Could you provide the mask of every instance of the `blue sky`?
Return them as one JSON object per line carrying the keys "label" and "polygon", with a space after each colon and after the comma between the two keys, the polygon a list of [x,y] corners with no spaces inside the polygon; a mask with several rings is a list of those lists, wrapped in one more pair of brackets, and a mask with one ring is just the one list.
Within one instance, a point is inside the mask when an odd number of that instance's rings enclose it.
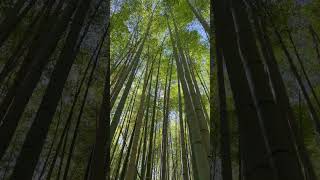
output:
{"label": "blue sky", "polygon": [[205,42],[208,41],[208,38],[206,33],[204,29],[200,23],[199,21],[195,20],[192,21],[192,22],[188,24],[187,29],[190,31],[197,31],[198,33],[201,37],[201,42]]}

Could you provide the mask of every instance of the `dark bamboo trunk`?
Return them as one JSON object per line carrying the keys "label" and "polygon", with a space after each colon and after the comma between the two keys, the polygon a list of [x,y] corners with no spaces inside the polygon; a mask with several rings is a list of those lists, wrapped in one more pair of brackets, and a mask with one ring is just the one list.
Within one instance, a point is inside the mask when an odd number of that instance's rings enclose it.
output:
{"label": "dark bamboo trunk", "polygon": [[225,85],[224,80],[224,76],[223,57],[219,50],[217,52],[217,70],[218,86],[219,100],[220,122],[220,152],[222,167],[222,176],[223,180],[232,180],[232,170],[230,150],[230,146],[231,146],[230,142],[229,123],[227,111],[226,96]]}
{"label": "dark bamboo trunk", "polygon": [[[32,71],[28,73],[24,79],[24,82],[20,85],[16,94],[17,94],[8,110],[3,120],[4,124],[1,126],[0,135],[2,143],[0,149],[0,156],[2,156],[4,151],[8,146],[11,139],[20,119],[25,108],[37,84],[40,79],[42,72],[49,60],[50,55],[52,54],[55,49],[60,38],[67,27],[67,25],[76,8],[77,3],[75,3],[75,0],[72,0],[68,5],[64,11],[57,24],[53,29],[41,38],[44,44],[39,50],[37,54],[34,58],[33,62],[31,66]],[[27,177],[20,174],[23,178]],[[25,147],[28,147],[27,143]],[[2,113],[1,116],[4,116]],[[29,174],[32,172],[28,172]]]}
{"label": "dark bamboo trunk", "polygon": [[304,76],[313,96],[315,101],[318,106],[319,109],[320,107],[320,102],[317,94],[314,89],[314,87],[307,73],[303,63],[299,52],[298,49],[297,49],[292,37],[292,34],[289,29],[288,32],[288,34],[290,42],[294,50],[294,52],[300,65],[300,67]]}
{"label": "dark bamboo trunk", "polygon": [[309,158],[302,138],[302,134],[299,132],[296,119],[294,116],[284,82],[277,63],[276,58],[274,54],[270,40],[267,34],[266,24],[263,17],[259,17],[259,12],[254,8],[253,13],[254,22],[257,34],[266,63],[274,90],[276,102],[279,107],[280,107],[282,116],[284,119],[288,119],[288,125],[291,130],[291,137],[296,143],[297,149],[303,165],[306,170],[305,170],[309,177],[308,179],[314,179],[315,175],[311,162]]}
{"label": "dark bamboo trunk", "polygon": [[4,42],[8,39],[9,35],[12,33],[16,26],[27,13],[34,4],[35,4],[36,0],[32,0],[24,9],[22,9],[26,2],[27,1],[22,0],[18,0],[15,4],[13,8],[7,12],[7,14],[4,20],[1,22],[0,27],[0,47],[2,46]]}
{"label": "dark bamboo trunk", "polygon": [[[107,24],[107,26],[99,44],[97,53],[95,56],[95,61],[88,80],[88,85],[85,91],[84,97],[81,104],[80,110],[78,115],[75,129],[72,137],[72,141],[69,150],[69,155],[66,164],[63,177],[63,180],[67,180],[71,161],[75,145],[76,139],[78,135],[78,131],[79,127],[82,117],[84,107],[86,103],[86,101],[90,86],[93,81],[93,75],[97,66],[100,54],[105,41],[109,31],[109,27]],[[104,113],[108,113],[107,112],[106,110],[99,115],[103,115],[103,117],[99,116],[102,118],[108,118],[108,116]],[[105,89],[104,92],[103,99],[107,98],[108,94],[108,90]],[[103,139],[103,143],[106,143],[107,139]],[[105,107],[105,103],[108,101],[104,102],[103,102],[102,106]],[[107,62],[107,67],[109,67],[109,62]],[[104,152],[104,148],[100,149]],[[109,146],[107,149],[109,153]],[[107,160],[103,158],[104,162]],[[105,88],[108,88],[106,84]],[[109,69],[108,71],[107,69],[107,75],[108,73]],[[106,82],[104,83],[108,83],[110,82]],[[102,127],[100,128],[104,128],[106,127]]]}
{"label": "dark bamboo trunk", "polygon": [[[47,135],[49,127],[53,118],[56,108],[61,96],[63,88],[74,60],[76,56],[75,53],[75,48],[86,14],[91,1],[83,1],[76,12],[75,17],[71,26],[71,30],[67,38],[65,47],[62,51],[59,59],[52,75],[48,86],[39,109],[28,134],[23,147],[22,152],[19,157],[16,166],[16,173],[20,174],[26,170],[25,166],[28,164],[29,169],[28,171],[32,172],[43,147],[44,141]],[[33,162],[34,165],[30,165],[30,162]],[[39,143],[32,143],[37,142]]]}
{"label": "dark bamboo trunk", "polygon": [[259,110],[260,116],[264,129],[268,145],[272,154],[272,159],[277,170],[278,177],[281,179],[286,179],[288,178],[294,180],[302,179],[303,177],[301,169],[294,144],[294,143],[290,137],[290,131],[287,123],[287,119],[283,119],[279,109],[274,101],[271,88],[269,84],[267,75],[264,70],[264,66],[260,57],[256,42],[246,8],[244,1],[238,1],[232,0],[232,6],[234,9],[235,15],[234,15],[237,22],[237,27],[239,40],[239,44],[244,62],[248,71],[252,86],[253,95],[255,96],[257,109]]}
{"label": "dark bamboo trunk", "polygon": [[318,35],[315,31],[313,27],[312,26],[311,24],[309,27],[309,30],[311,34],[313,41],[314,46],[317,56],[319,62],[320,64],[320,51],[319,47],[320,39]]}
{"label": "dark bamboo trunk", "polygon": [[69,132],[69,131],[72,121],[74,113],[75,108],[82,89],[83,84],[84,85],[86,77],[89,71],[90,65],[93,64],[94,64],[94,56],[98,50],[98,47],[100,46],[97,46],[92,55],[87,65],[83,74],[83,76],[79,83],[79,86],[75,93],[73,102],[69,111],[68,116],[66,120],[66,122],[61,134],[59,140],[56,150],[56,151],[53,157],[53,160],[47,174],[47,179],[50,179],[54,167],[59,153],[62,145],[63,147],[61,148],[65,149],[64,141],[65,135],[66,137]]}
{"label": "dark bamboo trunk", "polygon": [[[237,36],[235,30],[233,18],[231,14],[230,1],[225,1],[219,0],[214,3],[212,11],[215,12],[216,41],[217,47],[221,48],[221,52],[226,64],[228,74],[237,114],[238,115],[241,147],[243,147],[242,155],[245,166],[242,173],[247,180],[263,179],[268,180],[275,179],[276,175],[272,165],[272,161],[267,158],[261,158],[270,153],[267,149],[267,145],[262,133],[260,122],[251,92],[244,68],[243,64],[242,64],[240,55],[238,51]],[[255,144],[255,150],[251,148],[252,144]],[[259,171],[256,171],[258,167]]]}
{"label": "dark bamboo trunk", "polygon": [[[106,43],[107,41],[107,48],[106,52],[107,62],[106,76],[105,81],[104,90],[101,107],[100,108],[100,112],[99,119],[97,123],[96,135],[95,144],[93,152],[93,156],[91,165],[90,179],[94,180],[97,179],[101,179],[101,180],[105,179],[109,180],[110,178],[110,148],[112,139],[110,137],[110,100],[109,102],[110,96],[110,32],[109,28],[110,20],[108,19],[107,32],[106,36],[107,38]],[[110,14],[110,2],[108,2],[107,9],[108,9],[107,13],[107,17],[109,18]]]}
{"label": "dark bamboo trunk", "polygon": [[304,85],[302,79],[299,74],[298,71],[297,67],[296,67],[290,54],[288,50],[283,41],[282,37],[278,31],[279,30],[275,29],[275,33],[283,51],[289,63],[290,67],[290,68],[296,79],[300,88],[307,103],[312,119],[316,130],[319,136],[320,132],[320,120],[315,108],[312,103],[310,98]]}

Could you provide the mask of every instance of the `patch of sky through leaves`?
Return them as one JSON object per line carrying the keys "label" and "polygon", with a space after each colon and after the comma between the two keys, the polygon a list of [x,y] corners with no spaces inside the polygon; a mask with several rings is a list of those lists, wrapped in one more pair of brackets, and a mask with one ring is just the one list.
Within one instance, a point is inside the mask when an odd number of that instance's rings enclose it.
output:
{"label": "patch of sky through leaves", "polygon": [[187,30],[191,32],[192,31],[198,31],[196,32],[200,35],[201,39],[200,37],[200,43],[205,44],[207,44],[208,40],[208,36],[204,29],[198,20],[194,20],[187,25]]}

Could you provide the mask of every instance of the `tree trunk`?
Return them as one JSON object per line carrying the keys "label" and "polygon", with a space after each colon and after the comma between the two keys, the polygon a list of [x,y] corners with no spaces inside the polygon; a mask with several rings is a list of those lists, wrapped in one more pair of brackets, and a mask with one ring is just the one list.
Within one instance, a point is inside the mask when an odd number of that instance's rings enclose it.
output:
{"label": "tree trunk", "polygon": [[[171,62],[171,65],[169,60],[168,62],[167,71],[166,75],[167,73],[164,89],[165,87],[164,94],[163,114],[162,141],[162,145],[161,164],[161,179],[164,180],[169,179],[169,173],[167,173],[167,162],[168,160],[167,155],[168,149],[167,151],[168,141],[168,127],[169,113],[170,107],[169,109],[170,92],[171,84],[172,64]],[[168,75],[169,77],[169,85],[167,85],[168,81]]]}
{"label": "tree trunk", "polygon": [[8,39],[9,36],[13,31],[15,27],[27,13],[31,7],[35,4],[36,0],[33,0],[30,2],[29,3],[25,9],[24,8],[20,14],[20,12],[26,2],[27,1],[22,0],[18,0],[15,4],[13,8],[10,10],[8,12],[4,20],[1,22],[0,27],[0,47],[2,46],[4,42]]}
{"label": "tree trunk", "polygon": [[[0,128],[1,128],[0,133],[1,140],[0,153],[1,158],[3,153],[8,146],[14,132],[16,128],[24,110],[41,76],[41,74],[45,66],[48,62],[50,56],[56,47],[60,37],[66,29],[70,18],[74,12],[76,8],[77,3],[75,3],[75,0],[71,0],[68,5],[64,11],[55,28],[49,32],[44,34],[42,38],[43,46],[39,50],[36,57],[35,56],[31,66],[32,70],[24,79],[26,80],[18,87],[17,95],[14,99],[6,114],[3,120],[4,124]],[[20,174],[20,176],[25,178],[27,177]],[[31,172],[28,172],[30,176]],[[50,38],[46,37],[49,36]]]}
{"label": "tree trunk", "polygon": [[[197,170],[198,174],[194,174],[194,178],[197,179],[209,179],[209,171],[208,152],[205,144],[206,140],[202,139],[204,138],[201,134],[200,125],[197,123],[201,120],[197,119],[197,115],[191,99],[191,95],[187,86],[187,83],[185,78],[184,80],[185,75],[182,68],[183,68],[178,55],[177,50],[171,29],[168,20],[168,26],[170,34],[173,51],[173,53],[176,63],[178,75],[180,78],[184,95],[184,101],[186,105],[186,111],[188,119],[188,124],[191,136],[191,146],[193,147],[193,151],[195,158],[196,164],[195,162],[194,166]],[[206,133],[208,132],[203,132]]]}
{"label": "tree trunk", "polygon": [[230,139],[229,126],[227,110],[226,97],[225,85],[224,80],[224,75],[223,58],[222,54],[217,49],[217,70],[218,86],[219,100],[220,122],[220,154],[222,166],[222,176],[223,180],[232,180],[232,169],[230,153]]}
{"label": "tree trunk", "polygon": [[151,74],[153,67],[153,61],[152,64],[150,68],[150,72],[148,72],[148,64],[147,66],[145,74],[143,87],[141,95],[140,103],[137,114],[136,121],[136,127],[133,138],[133,146],[130,153],[130,158],[128,164],[128,168],[125,177],[126,180],[133,180],[136,174],[136,167],[137,151],[137,147],[139,139],[141,129],[145,106],[145,94],[146,90]]}
{"label": "tree trunk", "polygon": [[287,59],[289,63],[291,70],[295,77],[302,92],[307,103],[313,122],[315,126],[316,132],[317,130],[318,135],[320,135],[320,120],[315,108],[312,103],[310,98],[304,85],[296,67],[290,54],[283,41],[281,36],[279,32],[275,28],[275,33],[280,43],[281,47],[284,52]]}
{"label": "tree trunk", "polygon": [[310,89],[315,101],[318,106],[319,109],[320,107],[320,102],[318,97],[314,89],[314,87],[306,71],[303,63],[299,53],[297,49],[293,40],[292,35],[290,31],[291,30],[288,30],[288,34],[290,42],[294,50],[296,56],[301,68],[302,72],[306,79],[308,85]]}
{"label": "tree trunk", "polygon": [[[97,123],[96,135],[95,144],[93,152],[93,156],[90,169],[91,169],[89,179],[93,180],[97,179],[101,179],[101,180],[105,179],[110,180],[110,166],[109,168],[110,160],[110,148],[111,144],[110,131],[110,100],[109,102],[110,96],[110,39],[110,20],[108,18],[107,32],[107,48],[106,52],[107,62],[106,76],[105,81],[104,90],[101,107],[100,108],[100,112],[99,119]],[[110,14],[110,2],[107,2],[107,17],[109,18]]]}
{"label": "tree trunk", "polygon": [[187,2],[187,3],[196,17],[199,21],[207,33],[209,33],[210,27],[208,23],[207,23],[203,17],[198,11],[191,3],[190,0],[186,0]]}
{"label": "tree trunk", "polygon": [[19,157],[16,166],[16,172],[20,174],[19,170],[21,167],[21,171],[25,171],[27,163],[30,169],[27,171],[33,172],[35,166],[42,149],[44,142],[48,132],[49,127],[53,118],[56,108],[61,96],[63,88],[76,55],[74,53],[74,48],[78,39],[82,25],[86,16],[87,11],[91,1],[82,1],[82,2],[75,15],[75,17],[68,36],[66,41],[66,45],[63,50],[51,77],[50,81],[43,98],[39,109],[28,134],[23,147],[22,152]]}
{"label": "tree trunk", "polygon": [[146,104],[147,106],[145,119],[144,132],[143,149],[141,164],[141,179],[143,180],[145,177],[146,161],[146,155],[147,143],[147,139],[149,119],[150,100],[152,83],[152,74],[151,77],[148,92],[147,100]]}
{"label": "tree trunk", "polygon": [[[52,162],[47,174],[47,179],[50,179],[51,175],[52,172],[56,162],[58,154],[61,148],[64,138],[69,132],[70,127],[72,122],[73,117],[75,108],[83,86],[91,64],[94,64],[94,56],[98,50],[99,46],[100,45],[97,45],[84,71],[82,79],[80,81],[79,86],[76,92],[75,93],[74,99],[68,114],[65,125],[60,136],[59,141],[57,146],[56,151],[53,158],[53,162]],[[63,145],[63,149],[65,149],[65,145]]]}
{"label": "tree trunk", "polygon": [[136,126],[136,122],[134,125],[133,131],[132,131],[130,139],[128,148],[127,149],[126,158],[125,156],[124,165],[123,163],[121,174],[119,179],[124,179],[127,172],[128,164],[131,151],[133,143],[133,140],[135,132]]}
{"label": "tree trunk", "polygon": [[303,177],[301,169],[294,144],[294,143],[290,137],[290,133],[287,121],[289,120],[281,118],[280,111],[273,98],[271,87],[269,85],[267,74],[265,73],[263,64],[259,56],[259,52],[256,45],[256,41],[252,30],[245,4],[243,1],[238,1],[232,0],[234,10],[236,19],[239,38],[239,44],[242,56],[248,69],[250,78],[252,85],[253,93],[256,98],[256,106],[259,111],[267,140],[278,175],[279,179],[302,179]]}
{"label": "tree trunk", "polygon": [[309,27],[309,30],[312,36],[314,47],[315,45],[314,49],[315,48],[317,56],[319,62],[320,64],[320,52],[319,47],[320,39],[319,37],[312,26],[311,24]]}
{"label": "tree trunk", "polygon": [[283,118],[288,120],[288,126],[290,127],[293,141],[296,141],[296,147],[297,145],[299,155],[301,159],[302,163],[305,168],[310,180],[315,178],[312,178],[312,176],[315,177],[314,171],[310,160],[308,156],[307,151],[304,144],[302,135],[299,131],[296,122],[297,122],[292,110],[289,99],[284,82],[279,69],[270,41],[269,37],[266,35],[267,31],[263,20],[259,21],[257,14],[254,19],[255,25],[260,43],[262,47],[262,52],[263,52],[271,79],[272,85],[273,86],[276,98],[276,101],[281,110]]}
{"label": "tree trunk", "polygon": [[[123,93],[119,102],[110,126],[110,139],[112,140],[117,126],[119,122],[126,100],[132,85],[134,79],[134,75],[137,69],[139,62],[139,61],[146,39],[148,36],[151,25],[151,21],[153,16],[153,13],[148,24],[147,30],[140,45],[136,54],[133,59],[133,66],[131,71],[129,75],[129,78],[126,85]],[[111,98],[111,108],[112,106],[112,102],[116,102],[115,101],[116,96]],[[112,100],[113,98],[115,99],[113,100]]]}
{"label": "tree trunk", "polygon": [[[107,35],[108,35],[109,29],[109,24],[107,24],[107,26],[103,35],[101,41],[99,45],[99,48],[96,55],[93,67],[90,74],[88,81],[88,85],[85,91],[84,97],[82,102],[81,105],[77,120],[75,129],[73,135],[71,144],[69,150],[69,157],[68,157],[64,173],[63,178],[63,180],[67,180],[68,176],[69,168],[74,149],[75,143],[78,133],[79,125],[82,117],[83,109],[85,105],[89,89],[91,84],[93,80],[93,75],[95,70],[98,63],[99,57]],[[100,115],[101,118],[108,118],[107,113],[102,111]],[[104,90],[104,91],[103,99],[107,98],[108,92],[104,92],[107,91],[107,90]],[[105,140],[104,138],[102,143],[106,143],[106,138]],[[107,62],[107,67],[109,67],[109,62]],[[103,107],[106,107],[104,106],[106,105],[102,104]],[[104,151],[103,147],[101,150]],[[110,170],[107,170],[107,174],[109,171]],[[105,88],[108,88],[106,85]],[[104,83],[108,83],[110,82],[106,82]],[[106,102],[101,102],[103,103],[107,102],[105,101]],[[105,119],[104,119],[105,121],[107,120]],[[105,127],[100,127],[103,128]]]}
{"label": "tree trunk", "polygon": [[181,148],[182,166],[182,172],[183,180],[189,180],[189,176],[187,166],[188,166],[187,157],[187,153],[185,141],[185,135],[183,122],[182,105],[180,82],[178,78],[178,100],[179,112],[179,116],[180,134],[180,142]]}
{"label": "tree trunk", "polygon": [[[238,45],[236,41],[237,37],[235,30],[233,18],[231,12],[230,5],[231,5],[229,1],[217,0],[213,6],[212,12],[215,12],[216,42],[218,48],[221,48],[221,52],[226,64],[229,79],[239,122],[240,139],[242,151],[243,162],[245,165],[242,172],[247,180],[263,179],[268,180],[275,179],[276,177],[275,171],[272,166],[270,158],[264,158],[269,152],[267,149],[267,145],[263,136],[256,107],[255,108],[254,102],[246,75],[238,49]],[[255,146],[255,150],[251,149],[253,143]]]}
{"label": "tree trunk", "polygon": [[153,148],[155,143],[153,143],[154,138],[152,137],[154,136],[155,122],[157,110],[156,104],[157,105],[158,90],[159,82],[159,72],[161,64],[161,60],[160,62],[161,57],[159,58],[158,67],[156,81],[154,92],[153,108],[152,113],[151,130],[150,132],[149,143],[148,151],[146,169],[147,169],[146,174],[146,180],[151,180],[152,178],[152,168],[153,152]]}
{"label": "tree trunk", "polygon": [[[179,53],[180,57],[180,62],[184,71],[183,75],[185,76],[187,85],[189,87],[189,91],[192,103],[193,103],[195,112],[196,112],[196,116],[199,121],[199,124],[201,136],[203,140],[203,144],[205,148],[206,154],[207,152],[207,157],[209,157],[209,144],[210,140],[209,136],[208,123],[206,120],[204,109],[202,108],[202,104],[200,99],[195,90],[195,86],[193,83],[190,70],[187,64],[187,61],[184,54],[183,53],[181,42],[179,38],[177,26],[173,15],[172,14],[174,24],[176,41],[177,49]],[[181,77],[183,76],[178,75]]]}

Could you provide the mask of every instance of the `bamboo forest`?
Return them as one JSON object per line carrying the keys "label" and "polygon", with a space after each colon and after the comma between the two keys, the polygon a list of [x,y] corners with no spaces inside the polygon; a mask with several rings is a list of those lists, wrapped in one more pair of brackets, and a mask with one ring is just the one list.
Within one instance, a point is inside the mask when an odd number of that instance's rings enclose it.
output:
{"label": "bamboo forest", "polygon": [[320,180],[320,0],[0,0],[0,180],[223,180]]}

